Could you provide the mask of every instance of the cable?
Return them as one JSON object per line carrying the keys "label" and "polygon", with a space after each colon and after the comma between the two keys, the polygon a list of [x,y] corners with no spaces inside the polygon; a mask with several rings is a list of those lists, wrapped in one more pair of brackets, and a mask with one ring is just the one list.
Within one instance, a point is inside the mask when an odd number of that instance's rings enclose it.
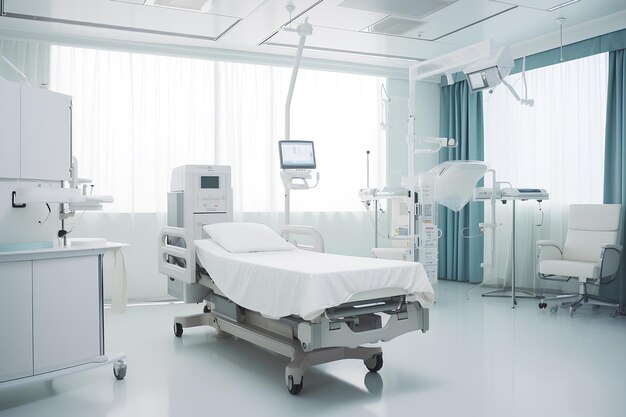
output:
{"label": "cable", "polygon": [[44,220],[38,220],[38,223],[42,225],[46,223],[49,218],[51,214],[51,209],[49,204],[47,203],[45,203],[46,206],[48,210],[48,212]]}

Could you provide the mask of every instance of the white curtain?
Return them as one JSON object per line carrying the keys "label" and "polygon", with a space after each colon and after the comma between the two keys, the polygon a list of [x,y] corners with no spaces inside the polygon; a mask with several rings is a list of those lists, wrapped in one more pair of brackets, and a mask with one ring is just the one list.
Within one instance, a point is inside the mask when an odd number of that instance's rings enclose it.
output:
{"label": "white curtain", "polygon": [[[80,174],[93,179],[100,193],[113,194],[116,202],[106,210],[122,212],[164,212],[171,168],[183,164],[225,164],[233,166],[233,185],[236,211],[257,212],[282,211],[283,191],[279,173],[277,141],[284,137],[284,107],[291,69],[266,66],[54,46],[52,50],[51,89],[72,95],[74,120],[74,153],[79,159]],[[302,70],[298,76],[292,108],[291,139],[314,140],[321,179],[319,187],[311,191],[294,193],[292,209],[296,211],[359,211],[357,192],[365,183],[365,152],[370,149],[380,162],[373,165],[373,180],[384,175],[385,146],[378,125],[380,120],[378,97],[381,79],[369,76]]]}
{"label": "white curtain", "polygon": [[[550,194],[550,199],[541,204],[544,213],[543,226],[537,226],[542,218],[535,201],[517,202],[516,275],[517,284],[525,287],[546,286],[535,282],[534,271],[536,247],[535,242],[541,239],[549,239],[563,242],[566,230],[568,205],[575,203],[602,203],[605,123],[607,84],[607,54],[601,54],[526,72],[528,96],[536,101],[534,107],[521,106],[505,87],[500,86],[491,94],[484,95],[485,161],[497,171],[498,181],[508,181],[515,187],[545,188]],[[498,204],[497,220],[504,225],[498,228],[494,267],[485,269],[485,284],[507,284],[510,276],[511,204]],[[520,73],[508,78],[519,92],[524,92]],[[485,254],[487,261],[492,250],[487,238]],[[486,218],[489,219],[489,210],[486,206]]]}
{"label": "white curtain", "polygon": [[[167,298],[166,279],[157,272],[157,250],[158,232],[165,223],[166,198],[172,167],[185,164],[231,164],[236,219],[263,222],[275,227],[283,209],[283,190],[279,174],[278,141],[284,137],[284,107],[291,70],[260,65],[225,63],[206,60],[57,46],[53,46],[51,52],[51,89],[73,96],[73,150],[79,161],[79,176],[93,179],[96,186],[93,193],[114,195],[115,203],[105,206],[104,212],[88,212],[71,223],[74,237],[101,237],[131,244],[126,250],[129,276],[129,299],[152,300]],[[291,139],[314,140],[321,179],[319,187],[306,191],[295,191],[292,195],[293,221],[313,225],[324,233],[327,250],[336,253],[368,255],[369,226],[358,197],[358,189],[365,185],[366,150],[373,152],[372,183],[383,183],[385,148],[379,125],[379,93],[381,78],[340,73],[301,70],[296,84],[292,108]]]}

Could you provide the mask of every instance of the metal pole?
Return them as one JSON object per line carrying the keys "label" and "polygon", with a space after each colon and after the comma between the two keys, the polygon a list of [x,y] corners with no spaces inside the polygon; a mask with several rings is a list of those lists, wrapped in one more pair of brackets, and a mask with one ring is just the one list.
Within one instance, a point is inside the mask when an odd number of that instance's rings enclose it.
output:
{"label": "metal pole", "polygon": [[375,215],[374,219],[375,223],[375,232],[374,247],[377,248],[378,246],[378,218],[379,202],[378,200],[374,200]]}
{"label": "metal pole", "polygon": [[512,200],[513,207],[512,210],[512,308],[514,309],[517,303],[515,298],[516,286],[516,250],[515,252],[516,244],[516,200]]}

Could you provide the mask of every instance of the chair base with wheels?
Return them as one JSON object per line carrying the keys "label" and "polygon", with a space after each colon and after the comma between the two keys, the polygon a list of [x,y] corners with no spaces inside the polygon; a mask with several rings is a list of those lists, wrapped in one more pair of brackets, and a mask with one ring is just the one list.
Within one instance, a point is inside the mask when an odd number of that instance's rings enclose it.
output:
{"label": "chair base with wheels", "polygon": [[[561,305],[565,307],[569,307],[570,317],[572,317],[578,308],[586,304],[592,305],[594,311],[598,311],[601,306],[613,308],[611,313],[611,317],[615,317],[619,314],[620,308],[620,304],[608,298],[590,294],[587,291],[587,283],[581,281],[580,286],[580,292],[577,294],[560,294],[555,296],[547,297],[542,296],[539,305],[539,309],[545,309],[549,305],[545,302],[548,300],[562,301]],[[555,304],[549,309],[552,314],[556,313],[559,308],[559,304]],[[572,301],[563,301],[568,299]]]}

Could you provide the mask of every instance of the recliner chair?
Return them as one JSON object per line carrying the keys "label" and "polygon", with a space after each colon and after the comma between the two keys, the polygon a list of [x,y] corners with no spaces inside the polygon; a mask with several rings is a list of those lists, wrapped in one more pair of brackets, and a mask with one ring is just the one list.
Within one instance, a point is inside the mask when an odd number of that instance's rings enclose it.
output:
{"label": "recliner chair", "polygon": [[[565,243],[562,248],[556,241],[542,240],[537,242],[538,248],[536,269],[539,279],[565,282],[577,277],[579,281],[579,294],[563,294],[551,297],[542,297],[538,307],[547,308],[546,300],[561,300],[574,299],[570,306],[570,317],[582,304],[592,304],[596,310],[601,306],[615,307],[614,316],[619,312],[620,306],[618,302],[607,298],[589,294],[587,285],[601,286],[609,284],[616,279],[620,264],[622,248],[618,243],[619,239],[621,204],[576,204],[570,206],[569,213],[568,228]],[[551,308],[551,312],[557,312],[558,304]]]}

